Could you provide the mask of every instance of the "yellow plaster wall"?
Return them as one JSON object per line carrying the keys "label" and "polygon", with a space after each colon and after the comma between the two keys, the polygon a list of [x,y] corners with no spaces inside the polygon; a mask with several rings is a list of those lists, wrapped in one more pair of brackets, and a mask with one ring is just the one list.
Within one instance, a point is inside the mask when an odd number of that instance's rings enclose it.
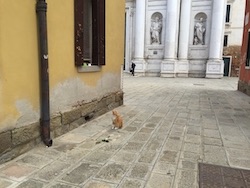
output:
{"label": "yellow plaster wall", "polygon": [[1,72],[0,79],[1,88],[0,107],[0,126],[8,126],[20,115],[16,108],[16,101],[21,99],[28,100],[32,105],[35,110],[38,108],[39,100],[38,73],[38,67],[37,33],[36,22],[35,1],[25,0],[21,1],[11,0],[0,0],[0,18],[1,16],[0,25],[0,40],[1,46],[0,51],[0,68]]}
{"label": "yellow plaster wall", "polygon": [[[37,29],[37,24],[35,8],[36,1],[24,0],[20,1],[14,0],[0,0],[0,130],[9,128],[16,125],[15,123],[20,116],[20,112],[16,106],[17,101],[26,101],[36,113],[39,113],[39,79],[38,52]],[[49,60],[50,90],[59,85],[68,79],[75,78],[79,79],[86,85],[92,87],[96,87],[99,80],[106,74],[115,74],[120,75],[121,64],[123,63],[124,45],[124,24],[125,0],[106,0],[106,64],[100,72],[92,73],[78,73],[74,65],[74,0],[47,0],[48,8],[47,16]]]}
{"label": "yellow plaster wall", "polygon": [[107,21],[106,28],[106,59],[108,63],[104,68],[104,72],[110,70],[114,72],[118,72],[120,73],[121,64],[123,64],[124,58],[124,41],[125,33],[124,35],[125,27],[125,0],[119,0],[119,3],[117,3],[117,0],[106,0],[106,7],[108,11],[106,11],[106,17]]}

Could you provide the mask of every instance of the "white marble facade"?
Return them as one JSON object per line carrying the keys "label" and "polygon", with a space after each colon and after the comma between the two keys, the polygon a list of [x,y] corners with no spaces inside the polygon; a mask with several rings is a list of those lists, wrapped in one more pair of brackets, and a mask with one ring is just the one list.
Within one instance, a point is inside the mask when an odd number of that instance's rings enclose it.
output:
{"label": "white marble facade", "polygon": [[224,65],[222,58],[223,43],[225,22],[225,15],[227,0],[126,0],[126,39],[125,62],[125,70],[128,71],[132,61],[136,64],[135,74],[143,76],[178,77],[196,77],[219,78],[223,77]]}

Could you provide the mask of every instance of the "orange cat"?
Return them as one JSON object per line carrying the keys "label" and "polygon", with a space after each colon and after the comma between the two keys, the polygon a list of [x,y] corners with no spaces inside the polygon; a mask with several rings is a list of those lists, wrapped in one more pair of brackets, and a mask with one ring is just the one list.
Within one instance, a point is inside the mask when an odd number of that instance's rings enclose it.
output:
{"label": "orange cat", "polygon": [[115,117],[113,120],[113,125],[112,129],[119,129],[117,128],[121,129],[123,126],[123,120],[120,114],[115,110],[112,111],[112,112]]}

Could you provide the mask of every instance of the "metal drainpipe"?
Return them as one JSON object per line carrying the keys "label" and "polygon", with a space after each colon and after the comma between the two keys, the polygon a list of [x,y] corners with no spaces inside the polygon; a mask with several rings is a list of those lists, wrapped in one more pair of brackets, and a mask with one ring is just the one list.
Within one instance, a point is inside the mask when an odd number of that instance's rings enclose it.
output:
{"label": "metal drainpipe", "polygon": [[49,83],[48,62],[48,55],[47,34],[47,19],[46,15],[47,9],[47,5],[46,0],[37,0],[36,9],[37,16],[38,22],[39,45],[40,67],[40,86],[41,108],[41,117],[40,122],[41,136],[43,141],[45,145],[49,147],[52,146],[52,140],[50,137],[50,106],[49,99],[50,101],[49,94]]}

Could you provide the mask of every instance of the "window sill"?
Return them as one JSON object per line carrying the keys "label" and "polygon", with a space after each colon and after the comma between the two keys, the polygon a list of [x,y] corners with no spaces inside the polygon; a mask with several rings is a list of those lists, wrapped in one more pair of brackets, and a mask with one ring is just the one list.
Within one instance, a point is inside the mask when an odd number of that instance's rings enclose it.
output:
{"label": "window sill", "polygon": [[97,72],[101,71],[101,67],[99,66],[79,66],[78,68],[77,66],[77,70],[79,73],[86,72]]}
{"label": "window sill", "polygon": [[250,66],[245,66],[245,69],[250,70]]}

